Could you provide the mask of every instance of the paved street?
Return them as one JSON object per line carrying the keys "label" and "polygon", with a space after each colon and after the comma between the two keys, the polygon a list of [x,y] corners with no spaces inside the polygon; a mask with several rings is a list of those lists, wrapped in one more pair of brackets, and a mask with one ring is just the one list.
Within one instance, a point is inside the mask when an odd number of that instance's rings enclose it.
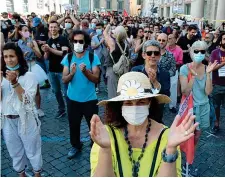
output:
{"label": "paved street", "polygon": [[[41,91],[42,99],[42,107],[46,115],[45,117],[41,119],[42,123],[42,141],[43,147],[42,151],[43,155],[43,172],[42,176],[66,176],[70,177],[77,176],[90,176],[90,169],[89,158],[90,150],[89,143],[90,145],[90,140],[88,132],[88,128],[85,120],[82,121],[81,130],[81,140],[83,141],[84,145],[82,152],[77,155],[73,160],[67,160],[67,153],[71,146],[69,142],[69,134],[67,116],[60,119],[55,119],[54,116],[57,110],[57,106],[55,98],[50,89]],[[221,125],[221,130],[216,137],[207,133],[203,133],[195,159],[194,165],[199,169],[200,176],[225,176],[225,121],[225,112],[223,109],[221,117],[223,121]],[[12,162],[10,158],[7,150],[3,140],[2,139],[1,156],[1,176],[17,176],[12,167]],[[170,114],[167,107],[164,114],[164,122],[168,125],[170,125],[174,117],[174,114]],[[103,87],[100,87],[99,100],[106,98],[106,94]],[[100,115],[103,116],[103,108],[100,108]]]}

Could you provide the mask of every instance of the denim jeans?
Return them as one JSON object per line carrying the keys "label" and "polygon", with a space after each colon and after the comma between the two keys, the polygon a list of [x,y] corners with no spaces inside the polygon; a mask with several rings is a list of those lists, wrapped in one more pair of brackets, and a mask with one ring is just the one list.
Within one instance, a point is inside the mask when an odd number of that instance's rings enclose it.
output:
{"label": "denim jeans", "polygon": [[59,106],[58,107],[59,112],[61,111],[65,111],[65,104],[63,98],[62,91],[66,97],[66,90],[65,86],[62,81],[62,73],[49,72],[49,77],[52,88],[52,90],[55,95]]}

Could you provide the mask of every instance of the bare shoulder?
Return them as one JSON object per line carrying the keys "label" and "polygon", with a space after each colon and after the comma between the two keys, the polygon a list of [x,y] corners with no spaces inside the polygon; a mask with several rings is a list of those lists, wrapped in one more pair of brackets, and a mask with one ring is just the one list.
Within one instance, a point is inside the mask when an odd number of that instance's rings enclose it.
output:
{"label": "bare shoulder", "polygon": [[157,139],[159,136],[161,132],[166,126],[151,119],[151,134],[154,138],[152,139]]}

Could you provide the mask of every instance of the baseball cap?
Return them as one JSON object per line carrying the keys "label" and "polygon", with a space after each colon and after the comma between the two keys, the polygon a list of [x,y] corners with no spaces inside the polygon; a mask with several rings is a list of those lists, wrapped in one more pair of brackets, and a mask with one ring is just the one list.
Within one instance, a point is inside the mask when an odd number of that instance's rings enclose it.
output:
{"label": "baseball cap", "polygon": [[36,27],[40,24],[41,20],[40,18],[36,17],[34,18],[33,19],[33,27]]}

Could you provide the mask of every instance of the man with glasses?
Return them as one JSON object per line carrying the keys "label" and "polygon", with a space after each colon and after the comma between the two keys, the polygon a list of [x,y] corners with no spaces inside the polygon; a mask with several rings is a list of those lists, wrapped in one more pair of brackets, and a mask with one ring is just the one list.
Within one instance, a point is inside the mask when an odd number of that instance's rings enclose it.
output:
{"label": "man with glasses", "polygon": [[144,36],[146,39],[147,40],[151,40],[151,34],[154,32],[150,31],[150,28],[149,27],[145,27],[144,30]]}
{"label": "man with glasses", "polygon": [[65,109],[65,104],[63,99],[62,90],[64,94],[66,97],[66,87],[62,82],[62,75],[63,67],[61,64],[61,62],[63,58],[67,53],[69,49],[69,42],[66,38],[61,35],[59,35],[59,25],[56,21],[52,21],[49,25],[49,30],[51,34],[51,38],[47,41],[47,44],[42,45],[42,49],[44,52],[44,58],[49,60],[49,77],[53,92],[55,94],[58,104],[58,111],[56,115],[56,118],[60,118],[64,116],[66,114]]}
{"label": "man with glasses", "polygon": [[[166,49],[167,44],[168,40],[168,36],[164,33],[163,33],[159,35],[157,40],[160,44],[161,48],[161,57],[158,65],[159,65],[162,70],[170,72],[169,73],[170,77],[170,81],[174,83],[172,86],[175,85],[176,81],[177,81],[176,78],[175,73],[176,75],[176,62],[174,57],[172,53],[167,50]],[[170,91],[171,93],[170,97],[172,97],[172,102],[170,104],[170,111],[174,113],[178,112],[176,110],[177,94],[177,90],[173,90],[175,89],[171,90]],[[173,86],[172,88],[174,88]]]}
{"label": "man with glasses", "polygon": [[77,30],[74,31],[72,36],[74,48],[73,53],[68,54],[61,63],[64,66],[63,71],[63,82],[68,84],[67,99],[67,108],[68,116],[70,131],[70,140],[72,147],[68,154],[68,159],[72,159],[82,148],[82,144],[80,141],[80,127],[81,121],[84,115],[90,130],[90,121],[93,114],[98,114],[98,109],[97,102],[98,104],[97,96],[95,90],[95,84],[99,83],[100,68],[99,70],[100,62],[98,56],[90,53],[87,49],[90,44],[90,36],[83,31]]}
{"label": "man with glasses", "polygon": [[[143,48],[143,53],[142,55],[145,60],[145,64],[133,67],[131,71],[134,71],[141,72],[148,76],[150,81],[152,85],[152,93],[157,93],[164,94],[168,96],[170,96],[170,75],[168,71],[164,71],[158,64],[160,60],[161,54],[161,48],[160,43],[155,40],[149,40],[144,43]],[[158,114],[157,118],[155,118],[157,122],[162,123],[164,105],[160,105],[160,111]]]}

